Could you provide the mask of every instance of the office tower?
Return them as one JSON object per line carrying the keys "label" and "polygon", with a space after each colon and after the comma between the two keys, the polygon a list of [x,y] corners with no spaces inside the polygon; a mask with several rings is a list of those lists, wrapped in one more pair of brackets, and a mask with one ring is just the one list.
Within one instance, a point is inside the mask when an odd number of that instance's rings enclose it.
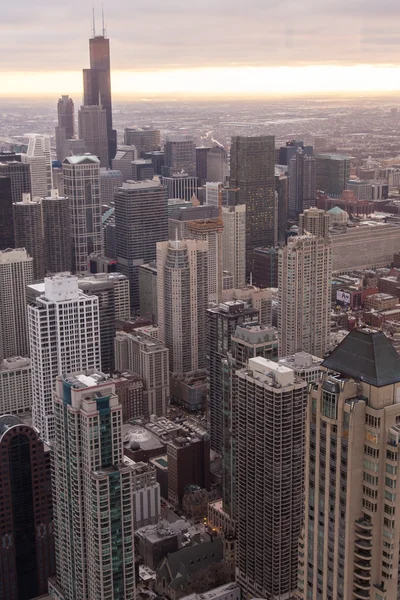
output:
{"label": "office tower", "polygon": [[291,598],[297,587],[298,563],[298,542],[303,520],[303,505],[305,426],[307,395],[307,383],[296,378],[292,370],[262,357],[248,359],[248,365],[233,374],[233,393],[237,407],[236,422],[236,496],[238,532],[237,561],[237,579],[243,593],[249,597],[278,598]]}
{"label": "office tower", "polygon": [[322,364],[327,370],[309,390],[306,432],[305,510],[304,536],[300,543],[298,598],[315,600],[322,597],[328,600],[344,600],[368,598],[388,600],[398,598],[400,522],[397,516],[398,480],[398,459],[400,408],[398,401],[400,386],[400,359],[391,343],[381,331],[353,330]]}
{"label": "office tower", "polygon": [[138,375],[129,371],[125,371],[121,373],[117,372],[112,374],[112,380],[115,385],[115,391],[122,407],[123,421],[125,423],[132,419],[148,417],[147,405],[145,407],[144,396],[144,386],[142,378]]}
{"label": "office tower", "polygon": [[26,310],[26,286],[33,283],[33,260],[23,248],[0,250],[0,359],[16,356],[29,356],[28,333]]}
{"label": "office tower", "polygon": [[0,536],[3,541],[0,556],[0,597],[5,600],[29,600],[48,593],[48,580],[55,572],[50,456],[49,448],[45,448],[36,430],[14,415],[7,414],[0,417]]}
{"label": "office tower", "polygon": [[[52,165],[50,139],[48,135],[31,134],[29,137],[29,142],[26,156],[22,155],[24,162],[28,163],[30,167],[31,181],[31,194],[33,198],[37,197],[41,198],[48,195],[53,187],[52,182]],[[19,197],[17,201],[22,200]]]}
{"label": "office tower", "polygon": [[154,323],[158,323],[157,306],[157,266],[155,262],[139,266],[139,282],[140,316]]}
{"label": "office tower", "polygon": [[122,173],[122,177],[123,181],[128,181],[132,180],[132,162],[137,160],[138,156],[137,149],[133,146],[118,146],[115,156],[112,161],[112,170],[118,170]]}
{"label": "office tower", "polygon": [[108,169],[101,167],[100,170],[100,197],[102,205],[111,206],[114,202],[114,196],[118,188],[122,186],[123,180],[122,173],[118,170]]}
{"label": "office tower", "polygon": [[316,160],[316,182],[317,190],[324,191],[328,196],[335,197],[340,197],[342,193],[346,188],[347,183],[350,178],[350,168],[351,164],[350,157],[338,154],[318,154],[315,156]]}
{"label": "office tower", "polygon": [[69,271],[71,270],[71,215],[69,198],[64,196],[59,196],[57,190],[52,190],[51,195],[43,199],[41,204],[42,208],[44,237],[45,257],[45,271],[52,274]]}
{"label": "office tower", "polygon": [[[162,172],[165,177],[170,177],[178,173],[184,172],[190,177],[196,177],[196,148],[194,139],[189,135],[173,135],[167,137],[164,146],[164,166]],[[179,196],[170,196],[174,198]]]}
{"label": "office tower", "polygon": [[113,129],[112,114],[111,81],[109,40],[105,36],[105,30],[103,26],[102,35],[96,35],[95,28],[93,25],[93,36],[89,41],[90,63],[90,68],[83,70],[84,106],[98,106],[103,108],[106,112],[107,133],[108,145],[108,156],[110,161],[115,157],[117,145],[117,132]]}
{"label": "office tower", "polygon": [[304,351],[322,358],[329,347],[331,298],[332,250],[330,241],[307,235],[289,239],[287,246],[279,249],[278,260],[278,279],[279,297],[278,326],[280,338],[280,356],[286,356],[300,351]]}
{"label": "office tower", "polygon": [[170,369],[172,373],[182,374],[206,368],[206,311],[208,304],[208,242],[200,240],[163,241],[157,244],[158,323],[160,331],[160,338],[169,350],[169,359]]}
{"label": "office tower", "polygon": [[309,233],[317,237],[328,239],[329,237],[329,229],[330,221],[329,214],[325,211],[314,207],[303,211],[303,214],[299,215],[299,235]]}
{"label": "office tower", "polygon": [[219,207],[220,201],[220,194],[223,189],[223,184],[219,182],[208,182],[205,184],[206,196],[206,206],[214,206]]}
{"label": "office tower", "polygon": [[278,165],[284,165],[289,166],[292,158],[299,150],[303,153],[311,157],[313,156],[313,146],[304,146],[304,141],[291,140],[287,142],[285,146],[280,147],[279,152]]}
{"label": "office tower", "polygon": [[165,187],[155,182],[125,182],[115,195],[115,211],[116,245],[118,268],[130,281],[130,290],[132,315],[139,307],[139,283],[138,266],[156,260],[156,246],[157,242],[167,239],[168,232],[167,213],[167,200]]}
{"label": "office tower", "polygon": [[222,376],[222,361],[227,355],[231,348],[231,338],[238,325],[248,321],[258,321],[259,317],[258,310],[248,307],[244,301],[227,301],[207,310],[207,383],[209,399],[209,427],[211,439],[211,448],[221,455],[223,444],[223,424],[222,399],[223,395]]}
{"label": "office tower", "polygon": [[257,247],[276,245],[277,237],[277,201],[275,196],[274,151],[274,136],[256,136],[252,137],[240,136],[233,136],[231,146],[231,163],[230,188],[238,188],[236,204],[246,204],[246,274],[249,275],[253,267],[253,250]]}
{"label": "office tower", "polygon": [[44,278],[45,274],[45,260],[42,207],[42,200],[38,198],[31,199],[30,194],[24,194],[21,202],[15,203],[13,207],[14,213],[14,221],[15,241],[16,247],[25,248],[28,253],[33,259],[33,276],[34,280],[39,280]]}
{"label": "office tower", "polygon": [[315,206],[316,192],[316,159],[299,149],[291,158],[289,164],[289,218],[296,220],[301,213],[306,209]]}
{"label": "office tower", "polygon": [[254,268],[252,274],[252,280],[253,284],[262,288],[278,288],[278,248],[271,247],[269,248],[256,248],[254,251]]}
{"label": "office tower", "polygon": [[13,208],[11,178],[0,175],[0,250],[15,247],[14,231]]}
{"label": "office tower", "polygon": [[16,414],[31,412],[32,399],[31,362],[29,358],[17,356],[6,358],[0,363],[0,414]]}
{"label": "office tower", "polygon": [[33,388],[32,411],[33,423],[45,441],[54,440],[55,426],[53,408],[53,396],[54,382],[57,375],[68,372],[99,368],[101,363],[100,354],[99,304],[98,297],[85,294],[78,288],[78,281],[76,277],[65,273],[44,279],[43,293],[37,296],[34,302],[28,303],[28,316]]}
{"label": "office tower", "polygon": [[222,207],[222,215],[223,227],[222,240],[223,248],[222,252],[223,260],[223,269],[229,271],[233,276],[233,287],[238,288],[243,287],[246,282],[246,205]]}
{"label": "office tower", "polygon": [[161,179],[163,184],[167,190],[167,195],[168,199],[175,198],[190,200],[197,195],[197,177],[190,176],[185,172],[180,172],[178,173],[174,173],[170,176],[163,176]]}
{"label": "office tower", "polygon": [[275,187],[278,198],[278,243],[286,243],[286,233],[288,226],[288,219],[289,209],[288,205],[289,197],[289,186],[288,175],[281,173],[275,174]]}
{"label": "office tower", "polygon": [[223,184],[227,181],[228,177],[228,154],[226,150],[221,146],[214,146],[207,154],[207,182],[222,182]]}
{"label": "office tower", "polygon": [[133,544],[134,526],[133,493],[133,468],[123,460],[122,408],[115,393],[115,386],[104,374],[94,371],[82,373],[67,374],[57,377],[54,404],[56,431],[53,454],[54,468],[53,490],[56,558],[56,579],[49,582],[50,597],[68,600],[93,600],[103,598],[118,600],[133,600],[135,596],[135,565]]}
{"label": "office tower", "polygon": [[71,215],[72,265],[74,272],[86,272],[88,267],[88,256],[94,252],[100,253],[102,248],[101,208],[100,187],[100,162],[98,157],[88,154],[64,158],[63,165],[64,195],[69,198]]}
{"label": "office tower", "polygon": [[108,167],[110,162],[108,152],[109,151],[108,140],[107,119],[106,110],[100,106],[88,105],[90,106],[81,106],[78,112],[79,136],[84,142],[88,152],[98,157],[102,167]]}
{"label": "office tower", "polygon": [[5,161],[0,153],[0,177],[11,178],[11,183],[12,203],[22,201],[22,193],[32,193],[31,182],[30,165],[17,160]]}
{"label": "office tower", "polygon": [[144,157],[143,158],[152,160],[155,175],[160,175],[162,174],[162,170],[164,166],[164,152],[162,151],[150,151],[152,152],[148,152],[144,153]]}
{"label": "office tower", "polygon": [[137,374],[142,378],[144,386],[144,401],[147,415],[153,415],[162,416],[166,414],[170,392],[169,383],[169,352],[166,346],[160,341],[141,332],[134,332],[129,334],[124,332],[117,332],[115,340],[115,360],[117,370],[121,372],[128,370]]}
{"label": "office tower", "polygon": [[196,148],[196,175],[198,179],[199,186],[203,186],[208,179],[207,174],[207,158],[208,154],[212,147],[201,146]]}
{"label": "office tower", "polygon": [[150,127],[138,128],[125,128],[124,133],[124,145],[131,145],[136,147],[139,158],[144,158],[145,153],[155,151],[159,151],[161,147],[161,134],[160,130],[154,128]]}
{"label": "office tower", "polygon": [[75,137],[75,122],[74,101],[67,95],[62,95],[57,104],[58,124],[56,128],[56,147],[57,159],[61,161],[66,157],[63,156],[64,148],[64,143],[66,140],[70,140]]}
{"label": "office tower", "polygon": [[104,251],[104,256],[109,259],[115,261],[117,256],[116,251],[115,219],[115,209],[116,208],[112,207],[103,214],[102,219],[102,228]]}
{"label": "office tower", "polygon": [[132,162],[132,180],[137,181],[152,180],[154,176],[154,169],[153,162],[149,159],[139,159]]}

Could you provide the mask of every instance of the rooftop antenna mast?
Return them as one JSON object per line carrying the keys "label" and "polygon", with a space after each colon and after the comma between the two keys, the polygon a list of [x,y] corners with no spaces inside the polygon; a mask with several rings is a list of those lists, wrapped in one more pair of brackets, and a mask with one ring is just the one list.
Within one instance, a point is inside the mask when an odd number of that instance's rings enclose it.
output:
{"label": "rooftop antenna mast", "polygon": [[104,6],[102,3],[102,33],[103,37],[106,37],[106,30],[104,16]]}
{"label": "rooftop antenna mast", "polygon": [[95,27],[95,10],[93,6],[92,11],[92,37],[94,38],[96,34]]}

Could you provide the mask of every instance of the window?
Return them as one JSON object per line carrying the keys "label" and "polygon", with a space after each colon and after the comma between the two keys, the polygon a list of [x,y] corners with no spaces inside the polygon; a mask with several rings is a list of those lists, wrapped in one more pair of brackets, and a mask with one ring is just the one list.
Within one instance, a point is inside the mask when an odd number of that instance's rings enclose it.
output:
{"label": "window", "polygon": [[337,419],[337,395],[327,391],[323,390],[322,399],[322,407],[321,409],[322,415],[331,419]]}
{"label": "window", "polygon": [[364,453],[375,458],[378,458],[379,456],[379,449],[370,447],[371,446],[365,445],[364,446]]}

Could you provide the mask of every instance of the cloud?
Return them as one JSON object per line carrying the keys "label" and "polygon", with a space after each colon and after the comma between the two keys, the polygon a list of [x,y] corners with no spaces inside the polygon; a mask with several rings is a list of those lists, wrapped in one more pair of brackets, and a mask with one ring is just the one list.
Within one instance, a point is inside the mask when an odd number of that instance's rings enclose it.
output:
{"label": "cloud", "polygon": [[[104,0],[108,33],[111,40],[113,69],[124,70],[240,66],[291,66],[313,64],[372,64],[393,63],[400,54],[400,36],[394,26],[394,17],[398,17],[400,12],[398,0],[333,0],[253,0],[204,0],[196,2],[185,0]],[[2,6],[0,28],[1,70],[14,71],[78,70],[88,65],[87,39],[90,34],[92,0],[70,0],[66,3],[59,0],[21,0]],[[97,7],[97,26],[100,31],[100,3]]]}

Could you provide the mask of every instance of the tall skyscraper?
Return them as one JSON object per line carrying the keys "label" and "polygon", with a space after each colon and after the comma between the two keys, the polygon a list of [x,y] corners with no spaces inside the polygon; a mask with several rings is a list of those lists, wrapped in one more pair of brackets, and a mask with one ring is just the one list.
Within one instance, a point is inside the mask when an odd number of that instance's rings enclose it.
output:
{"label": "tall skyscraper", "polygon": [[222,399],[223,395],[222,372],[222,361],[227,355],[231,348],[231,338],[238,325],[248,321],[259,321],[259,311],[248,306],[244,301],[233,301],[222,303],[207,310],[207,377],[209,400],[209,427],[211,438],[211,448],[221,455],[223,444],[223,420]]}
{"label": "tall skyscraper", "polygon": [[287,173],[278,173],[275,174],[275,187],[278,198],[278,242],[282,243],[286,243],[286,232],[288,228],[288,213],[289,209],[288,207],[289,185]]}
{"label": "tall skyscraper", "polygon": [[44,279],[45,273],[45,254],[43,229],[42,200],[38,198],[31,199],[30,194],[24,194],[21,202],[14,203],[14,219],[15,241],[16,247],[25,248],[30,256],[33,258],[33,274],[34,280]]}
{"label": "tall skyscraper", "polygon": [[110,161],[114,158],[117,146],[117,132],[113,129],[112,114],[111,80],[110,61],[110,49],[109,40],[106,36],[104,25],[102,35],[96,35],[95,26],[93,23],[93,36],[89,41],[90,63],[90,69],[83,69],[84,103],[85,106],[93,105],[102,107],[106,112],[108,147],[108,156]]}
{"label": "tall skyscraper", "polygon": [[164,165],[162,174],[169,178],[174,174],[178,174],[181,172],[187,173],[191,177],[196,177],[196,146],[193,137],[186,135],[173,135],[166,138],[164,149]]}
{"label": "tall skyscraper", "polygon": [[116,244],[118,268],[130,281],[131,307],[133,312],[138,309],[140,303],[138,266],[156,260],[156,246],[157,242],[168,239],[167,205],[166,188],[155,181],[153,182],[125,182],[115,195],[115,210]]}
{"label": "tall skyscraper", "polygon": [[205,146],[196,147],[196,175],[198,179],[199,186],[203,186],[206,182],[208,178],[207,175],[207,156],[209,152],[212,148]]}
{"label": "tall skyscraper", "polygon": [[299,215],[299,233],[300,235],[308,233],[317,237],[321,237],[325,239],[329,239],[329,230],[330,218],[329,213],[323,210],[314,207],[309,209],[304,210],[303,214]]}
{"label": "tall skyscraper", "polygon": [[66,157],[63,162],[64,193],[69,198],[71,217],[72,259],[73,272],[84,272],[88,270],[88,256],[94,252],[100,253],[102,248],[101,208],[100,187],[100,162],[97,157],[89,154]]}
{"label": "tall skyscraper", "polygon": [[279,249],[278,260],[278,277],[279,297],[278,326],[280,338],[280,356],[291,355],[301,350],[322,358],[329,347],[331,298],[332,250],[330,241],[310,235],[289,239],[287,246]]}
{"label": "tall skyscraper", "polygon": [[340,197],[342,193],[346,188],[347,183],[350,177],[350,168],[351,164],[350,157],[338,154],[318,154],[315,156],[316,160],[316,183],[317,189],[323,191],[330,196],[335,197]]}
{"label": "tall skyscraper", "polygon": [[32,193],[30,165],[26,163],[15,160],[1,162],[2,158],[0,153],[0,176],[9,177],[11,180],[11,185],[12,201],[13,203],[21,201],[23,193]]}
{"label": "tall skyscraper", "polygon": [[286,142],[285,146],[280,147],[279,151],[278,164],[283,165],[289,166],[291,160],[296,154],[299,150],[305,154],[311,157],[313,156],[313,146],[304,146],[304,141],[292,140]]}
{"label": "tall skyscraper", "polygon": [[63,373],[91,369],[99,369],[101,365],[100,350],[99,307],[98,297],[86,295],[79,290],[77,278],[66,274],[61,274],[44,280],[44,292],[28,305],[28,313],[30,348],[30,355],[32,362],[33,399],[32,414],[34,426],[38,429],[45,441],[54,440],[55,428],[53,406],[53,389],[56,376]]}
{"label": "tall skyscraper", "polygon": [[306,408],[307,396],[307,383],[295,377],[293,370],[261,357],[249,359],[247,366],[233,374],[233,393],[237,404],[236,471],[237,520],[238,526],[237,579],[244,595],[248,597],[287,599],[292,598],[297,588],[298,564],[298,542],[303,520],[303,500]]}
{"label": "tall skyscraper", "polygon": [[65,158],[64,153],[64,145],[66,141],[75,138],[75,122],[74,101],[67,95],[62,95],[57,104],[58,124],[56,127],[56,148],[57,158],[60,162]]}
{"label": "tall skyscraper", "polygon": [[235,289],[245,286],[246,282],[246,205],[231,206],[223,207],[222,212],[223,227],[222,240],[223,247],[222,251],[223,261],[223,269],[229,271],[233,277],[233,284]]}
{"label": "tall skyscraper", "polygon": [[15,247],[13,211],[12,190],[10,177],[2,176],[0,173],[0,250]]}
{"label": "tall skyscraper", "polygon": [[48,579],[55,571],[51,485],[50,451],[46,449],[36,430],[13,415],[0,416],[0,536],[3,541],[0,556],[0,599],[5,600],[29,600],[48,593]]}
{"label": "tall skyscraper", "polygon": [[367,598],[390,600],[398,598],[400,523],[397,514],[399,493],[398,450],[400,442],[400,403],[400,358],[389,340],[381,331],[352,330],[321,365],[327,369],[309,389],[306,434],[305,503],[304,538],[300,541],[298,598],[304,599],[349,600]]}
{"label": "tall skyscraper", "polygon": [[169,349],[170,371],[178,374],[182,374],[206,368],[206,311],[208,304],[208,242],[200,240],[184,240],[159,242],[157,248],[158,323],[160,332],[160,338]]}
{"label": "tall skyscraper", "polygon": [[[51,153],[50,138],[46,135],[33,134],[29,136],[29,142],[26,156],[22,155],[24,161],[30,165],[31,183],[31,193],[33,198],[38,197],[43,197],[48,195],[53,187],[52,182],[52,168]],[[17,201],[21,201],[20,197]]]}
{"label": "tall skyscraper", "polygon": [[71,250],[72,246],[71,233],[71,223],[70,202],[68,197],[64,196],[59,196],[57,190],[52,190],[50,195],[42,200],[43,227],[44,233],[45,257],[46,273],[54,274],[71,270]]}
{"label": "tall skyscraper", "polygon": [[79,136],[84,142],[88,152],[98,157],[102,167],[109,167],[109,154],[107,120],[107,116],[105,108],[98,106],[89,105],[81,107],[78,112]]}
{"label": "tall skyscraper", "polygon": [[214,146],[207,154],[207,182],[221,182],[224,184],[226,183],[228,176],[228,154],[226,150],[221,146]]}
{"label": "tall skyscraper", "polygon": [[33,261],[24,248],[0,250],[0,359],[15,356],[20,356],[24,357],[29,355],[28,332],[26,309],[26,286],[33,283]]}
{"label": "tall skyscraper", "polygon": [[277,216],[277,200],[275,194],[275,141],[273,136],[233,136],[231,144],[231,161],[230,184],[231,188],[238,188],[236,204],[246,204],[246,274],[250,273],[253,263],[253,248],[276,245],[278,221]]}
{"label": "tall skyscraper", "polygon": [[160,130],[154,128],[150,127],[138,128],[125,128],[124,133],[124,145],[132,145],[136,147],[139,157],[144,158],[145,153],[155,151],[159,151],[161,147],[161,134]]}
{"label": "tall skyscraper", "polygon": [[316,194],[316,159],[299,149],[291,158],[289,164],[289,218],[293,219],[297,219],[299,215],[306,209],[315,206]]}
{"label": "tall skyscraper", "polygon": [[122,409],[115,391],[115,385],[101,373],[91,371],[84,373],[67,374],[57,377],[54,404],[56,427],[54,446],[54,470],[53,489],[56,557],[56,578],[48,583],[51,598],[67,600],[93,600],[98,599],[133,600],[135,596],[135,566],[133,542],[134,528],[134,511],[133,466],[124,462],[122,430]]}

